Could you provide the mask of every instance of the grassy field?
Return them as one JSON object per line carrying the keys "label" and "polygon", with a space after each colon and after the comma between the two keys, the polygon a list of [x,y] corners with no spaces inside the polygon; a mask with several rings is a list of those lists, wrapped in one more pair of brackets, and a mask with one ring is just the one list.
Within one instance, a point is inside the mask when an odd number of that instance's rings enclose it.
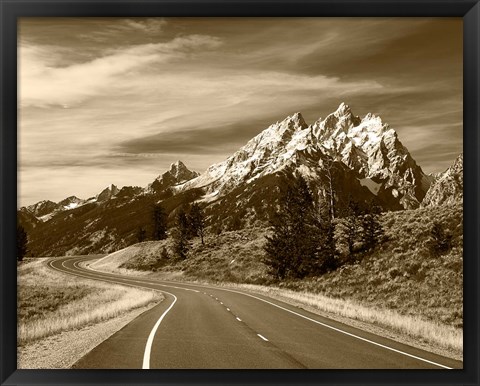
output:
{"label": "grassy field", "polygon": [[[205,245],[194,239],[187,261],[172,260],[170,241],[140,243],[103,259],[103,266],[132,273],[153,271],[159,278],[247,285],[250,289],[264,293],[274,291],[275,295],[324,311],[371,323],[434,345],[461,352],[463,344],[463,214],[461,205],[439,207],[386,213],[380,217],[387,239],[372,253],[359,257],[358,261],[321,276],[277,283],[269,275],[262,261],[266,230],[258,227],[207,236]],[[433,255],[430,248],[431,238],[430,231],[435,221],[452,235],[452,248],[442,255]]]}
{"label": "grassy field", "polygon": [[104,283],[63,274],[47,268],[44,263],[46,259],[35,259],[23,263],[18,266],[18,301],[17,305],[18,325],[18,342],[19,346],[53,335],[66,331],[77,329],[116,317],[130,310],[161,300],[162,296],[157,292]]}

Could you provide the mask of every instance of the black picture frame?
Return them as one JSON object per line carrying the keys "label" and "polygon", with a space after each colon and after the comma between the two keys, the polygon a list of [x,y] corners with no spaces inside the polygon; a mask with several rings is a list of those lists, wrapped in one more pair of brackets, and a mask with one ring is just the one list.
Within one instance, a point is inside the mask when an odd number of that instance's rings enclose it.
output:
{"label": "black picture frame", "polygon": [[[40,0],[36,1],[0,0],[1,23],[1,120],[0,143],[1,160],[0,227],[1,306],[0,331],[1,346],[0,385],[240,385],[318,385],[479,385],[479,271],[479,216],[478,193],[480,156],[479,127],[480,117],[479,88],[480,6],[477,0],[422,0],[418,1],[356,0],[331,0],[233,1],[193,0],[91,1]],[[464,336],[464,368],[460,370],[439,371],[425,370],[377,370],[373,371],[357,370],[188,370],[16,370],[16,267],[15,248],[17,186],[17,17],[34,17],[74,16],[78,17],[95,16],[129,17],[160,16],[313,16],[333,17],[338,16],[371,17],[393,16],[406,17],[463,17],[464,23]]]}

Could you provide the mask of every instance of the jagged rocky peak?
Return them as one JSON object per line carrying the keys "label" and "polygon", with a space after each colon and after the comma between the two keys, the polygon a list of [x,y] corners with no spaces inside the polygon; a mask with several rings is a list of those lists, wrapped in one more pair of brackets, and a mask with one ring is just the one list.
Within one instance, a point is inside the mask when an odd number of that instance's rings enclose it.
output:
{"label": "jagged rocky peak", "polygon": [[171,187],[191,180],[199,176],[199,173],[194,171],[190,171],[183,162],[179,160],[171,164],[169,170],[168,170],[156,178],[152,183],[147,186],[146,191],[148,193],[158,193],[163,192],[167,189]]}
{"label": "jagged rocky peak", "polygon": [[75,196],[70,196],[66,198],[58,203],[59,206],[64,209],[71,209],[75,208],[84,203],[84,200],[81,199]]}
{"label": "jagged rocky peak", "polygon": [[112,184],[111,184],[96,196],[96,201],[100,202],[108,200],[114,197],[119,191],[118,187],[116,185]]}
{"label": "jagged rocky peak", "polygon": [[83,201],[79,198],[75,196],[70,196],[66,198],[58,203],[60,205],[64,206],[68,205],[72,203],[79,203]]}
{"label": "jagged rocky peak", "polygon": [[25,209],[29,212],[33,214],[34,216],[39,217],[47,214],[50,213],[56,209],[58,205],[54,202],[49,200],[44,200],[28,206]]}
{"label": "jagged rocky peak", "polygon": [[189,170],[182,161],[179,160],[174,163],[172,163],[168,172],[169,173],[179,182],[183,181],[187,181],[198,176],[199,175],[197,172]]}
{"label": "jagged rocky peak", "polygon": [[361,121],[359,117],[354,115],[351,110],[350,106],[342,102],[339,106],[336,111],[330,114],[323,120],[319,119],[312,126],[313,131],[318,138],[326,138],[332,136],[337,136],[341,134],[346,134],[349,130],[351,128],[358,125]]}
{"label": "jagged rocky peak", "polygon": [[308,126],[300,112],[296,112],[296,113],[286,118],[282,123],[287,123],[288,127],[295,130],[304,129]]}
{"label": "jagged rocky peak", "polygon": [[245,147],[246,148],[253,144],[255,148],[259,144],[264,144],[269,147],[274,147],[289,142],[293,135],[297,132],[306,129],[308,126],[300,112],[298,112],[280,121],[273,124],[268,127],[250,141]]}
{"label": "jagged rocky peak", "polygon": [[[212,165],[206,172],[213,178],[217,178],[229,169],[234,168],[236,174],[245,172],[244,166],[251,172],[258,165],[265,165],[268,159],[272,157],[277,158],[277,156],[299,141],[299,138],[304,138],[310,131],[309,127],[305,121],[301,113],[297,112],[281,121],[273,124],[262,131],[225,161],[219,164]],[[239,167],[241,163],[243,167]]]}
{"label": "jagged rocky peak", "polygon": [[463,153],[458,156],[450,167],[444,173],[439,173],[422,201],[422,207],[429,207],[444,204],[452,204],[463,201]]}
{"label": "jagged rocky peak", "polygon": [[341,159],[343,163],[352,169],[363,179],[368,178],[381,186],[379,193],[386,200],[399,203],[405,209],[418,207],[430,185],[430,180],[423,172],[400,141],[396,132],[378,116],[371,113],[366,114],[362,119],[354,115],[350,107],[342,102],[335,112],[329,115],[323,121],[319,120],[312,125],[312,131],[318,140],[318,144],[333,158]]}

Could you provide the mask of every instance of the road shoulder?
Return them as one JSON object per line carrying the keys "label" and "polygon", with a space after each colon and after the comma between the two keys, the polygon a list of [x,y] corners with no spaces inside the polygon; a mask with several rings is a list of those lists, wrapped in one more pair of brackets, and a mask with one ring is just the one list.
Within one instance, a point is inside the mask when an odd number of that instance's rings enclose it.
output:
{"label": "road shoulder", "polygon": [[64,369],[69,368],[82,357],[98,345],[125,326],[140,315],[157,305],[152,303],[141,308],[133,310],[119,317],[96,324],[87,326],[78,330],[68,331],[19,347],[17,353],[17,368],[22,369]]}

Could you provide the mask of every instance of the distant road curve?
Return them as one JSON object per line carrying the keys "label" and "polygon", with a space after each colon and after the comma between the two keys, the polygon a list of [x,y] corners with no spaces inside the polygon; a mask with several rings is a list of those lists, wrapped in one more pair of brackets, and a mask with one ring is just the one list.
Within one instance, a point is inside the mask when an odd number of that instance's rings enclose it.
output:
{"label": "distant road curve", "polygon": [[132,369],[284,369],[435,369],[443,370],[463,368],[462,362],[430,353],[314,314],[304,310],[264,296],[210,285],[189,284],[177,282],[159,281],[150,278],[132,277],[96,271],[81,267],[78,263],[97,258],[90,256],[53,258],[47,262],[50,268],[77,276],[119,284],[158,290],[165,294],[165,301],[141,315],[95,348],[76,363],[73,368]]}

